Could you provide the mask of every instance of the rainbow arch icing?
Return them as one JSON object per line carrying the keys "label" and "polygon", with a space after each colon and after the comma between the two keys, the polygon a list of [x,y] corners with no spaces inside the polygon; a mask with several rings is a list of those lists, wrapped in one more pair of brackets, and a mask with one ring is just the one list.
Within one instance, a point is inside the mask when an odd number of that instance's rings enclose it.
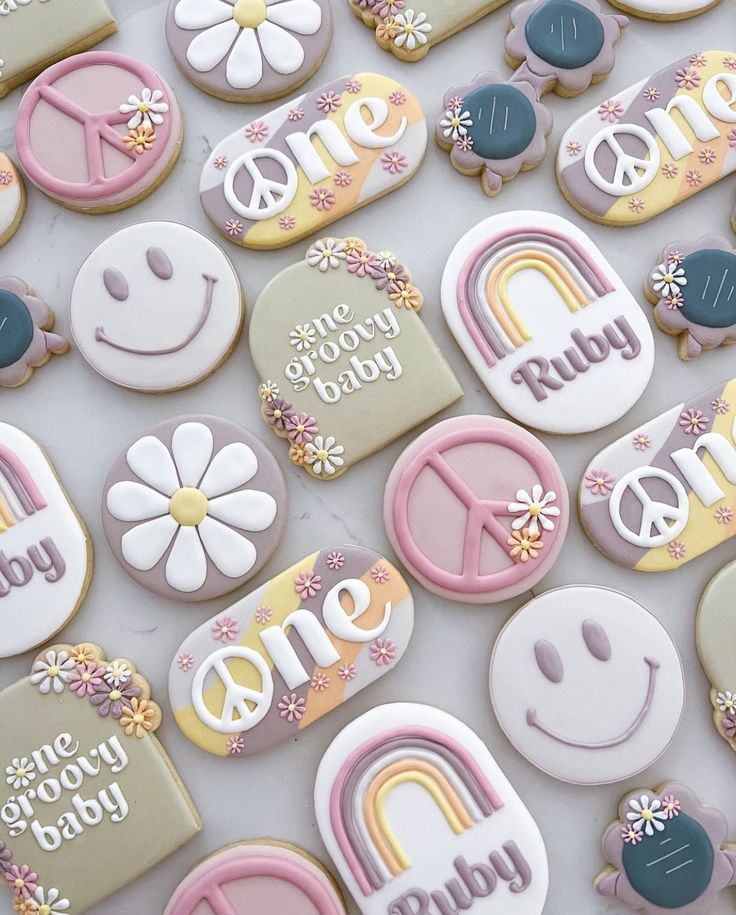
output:
{"label": "rainbow arch icing", "polygon": [[47,504],[29,471],[15,453],[0,443],[0,534],[26,518],[45,508]]}
{"label": "rainbow arch icing", "polygon": [[411,867],[411,861],[393,832],[386,813],[386,800],[391,791],[399,785],[408,782],[418,785],[431,796],[454,833],[460,834],[505,806],[473,756],[458,742],[444,733],[423,726],[410,726],[378,734],[351,753],[340,768],[332,788],[330,798],[330,819],[336,841],[361,891],[367,897]]}
{"label": "rainbow arch icing", "polygon": [[513,276],[525,270],[535,270],[545,276],[558,293],[571,313],[586,307],[593,301],[615,291],[615,287],[606,276],[588,251],[573,239],[559,232],[536,226],[527,226],[500,233],[485,241],[466,260],[458,279],[457,295],[458,309],[466,329],[489,367],[493,367],[496,363],[532,339],[532,335],[514,307],[509,294],[508,284]]}

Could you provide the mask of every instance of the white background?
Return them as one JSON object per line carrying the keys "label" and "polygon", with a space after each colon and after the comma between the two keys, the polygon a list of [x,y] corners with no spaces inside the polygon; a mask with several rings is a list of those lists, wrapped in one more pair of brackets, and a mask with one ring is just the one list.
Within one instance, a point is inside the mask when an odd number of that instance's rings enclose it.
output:
{"label": "white background", "polygon": [[[320,756],[340,727],[369,707],[392,700],[423,701],[448,709],[476,729],[531,810],[548,842],[551,874],[548,915],[576,910],[587,915],[623,911],[618,903],[597,898],[591,883],[602,864],[600,838],[625,791],[677,777],[727,814],[736,840],[736,800],[733,753],[712,727],[707,685],[694,646],[694,619],[699,598],[710,577],[736,555],[736,540],[664,576],[620,569],[593,549],[574,516],[566,545],[554,569],[537,589],[577,583],[597,583],[623,589],[651,608],[670,630],[683,656],[688,692],[683,725],[666,755],[636,779],[604,788],[579,788],[554,781],[531,766],[509,745],[493,718],[487,691],[488,662],[496,633],[524,597],[498,606],[473,608],[435,598],[413,583],[417,614],[416,634],[399,669],[293,741],[261,757],[232,762],[207,755],[183,738],[169,712],[167,690],[168,667],[180,643],[194,628],[247,592],[247,586],[229,597],[198,606],[161,600],[133,583],[114,560],[100,528],[100,493],[110,465],[129,441],[163,419],[192,412],[214,412],[250,428],[272,447],[289,479],[290,520],[284,541],[254,587],[316,548],[348,541],[388,549],[381,516],[384,480],[411,433],[333,482],[324,484],[289,466],[286,449],[259,420],[255,375],[245,338],[222,369],[194,389],[158,397],[123,391],[94,373],[75,350],[43,367],[23,389],[0,392],[0,416],[34,436],[47,450],[91,532],[95,547],[95,571],[88,597],[62,640],[100,642],[110,657],[130,656],[149,679],[166,716],[160,735],[201,812],[206,827],[196,839],[153,871],[96,908],[96,915],[148,915],[161,912],[175,886],[202,857],[236,839],[269,836],[297,842],[320,857],[325,855],[315,824],[311,788]],[[575,100],[546,97],[556,121],[546,161],[537,171],[517,177],[493,200],[482,194],[479,180],[462,177],[452,169],[447,155],[432,144],[424,167],[405,188],[331,227],[332,234],[361,235],[374,250],[392,248],[411,269],[427,300],[422,315],[459,376],[466,397],[443,415],[500,412],[467,364],[445,327],[438,301],[442,265],[458,238],[483,217],[507,209],[542,207],[576,220],[594,239],[652,317],[640,288],[665,243],[717,231],[728,236],[736,179],[731,177],[642,227],[623,230],[587,224],[568,207],[555,184],[554,162],[558,139],[575,117],[651,72],[695,50],[721,49],[735,36],[736,0],[724,0],[719,9],[680,25],[633,20],[620,47],[617,67],[605,83]],[[31,188],[27,216],[16,238],[0,251],[0,272],[22,275],[57,310],[57,331],[69,335],[69,293],[77,267],[101,240],[132,221],[175,219],[215,236],[201,210],[197,194],[200,167],[214,143],[277,104],[248,106],[220,102],[197,91],[177,70],[164,39],[165,0],[111,0],[121,30],[101,46],[139,56],[161,71],[177,93],[186,119],[182,158],[163,187],[133,209],[104,217],[67,212]],[[502,55],[509,10],[507,6],[436,48],[419,64],[403,64],[376,47],[371,33],[349,12],[347,0],[333,0],[336,37],[323,65],[308,87],[363,69],[390,74],[418,93],[432,125],[439,113],[445,89],[486,69],[506,70]],[[723,348],[686,365],[677,358],[675,340],[655,329],[657,360],[652,381],[640,402],[617,424],[592,435],[544,439],[562,465],[573,495],[586,462],[605,445],[676,403],[732,375],[735,350]],[[247,252],[222,240],[240,273],[249,304],[273,275],[302,256],[308,240],[274,254]],[[0,146],[13,154],[13,129],[19,90],[0,103]],[[0,687],[28,673],[33,655],[0,662]],[[735,890],[725,890],[714,912],[734,912]],[[0,760],[19,748],[3,746],[0,722]],[[11,913],[8,895],[1,896],[0,914]],[[14,625],[6,610],[0,626]]]}

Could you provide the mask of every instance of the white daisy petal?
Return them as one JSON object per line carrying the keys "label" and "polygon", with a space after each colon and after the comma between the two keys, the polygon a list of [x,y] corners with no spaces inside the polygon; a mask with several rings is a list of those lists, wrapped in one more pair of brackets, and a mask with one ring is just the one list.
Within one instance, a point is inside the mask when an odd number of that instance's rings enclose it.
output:
{"label": "white daisy petal", "polygon": [[301,35],[313,35],[318,31],[322,23],[322,11],[318,4],[312,0],[280,0],[280,2],[270,4],[267,11],[267,19],[273,23]]}
{"label": "white daisy petal", "polygon": [[203,520],[198,529],[203,545],[208,556],[221,573],[232,578],[238,578],[248,573],[256,563],[257,553],[255,546],[247,539],[230,528],[208,517]]}
{"label": "white daisy petal", "polygon": [[233,490],[249,482],[255,475],[258,470],[258,460],[253,450],[243,442],[236,442],[225,446],[215,455],[198,488],[210,499]]}
{"label": "white daisy petal", "polygon": [[254,29],[243,29],[228,60],[226,74],[228,83],[235,89],[249,89],[258,84],[262,78],[263,72],[261,53]]}
{"label": "white daisy petal", "polygon": [[192,30],[209,27],[232,19],[232,6],[222,0],[179,0],[175,12],[174,18],[177,25],[182,28]]}
{"label": "white daisy petal", "polygon": [[278,506],[275,499],[269,494],[255,490],[244,490],[219,497],[210,501],[208,512],[211,516],[243,530],[254,531],[263,531],[269,528],[274,521],[278,510]]}
{"label": "white daisy petal", "polygon": [[138,525],[125,533],[121,539],[121,549],[123,557],[131,566],[140,571],[149,571],[159,562],[169,546],[176,533],[178,525],[172,517],[168,515]]}
{"label": "white daisy petal", "polygon": [[128,465],[133,472],[144,482],[165,495],[170,496],[178,489],[180,485],[173,460],[166,446],[157,438],[153,436],[146,436],[133,444],[129,449],[126,456]]}
{"label": "white daisy petal", "polygon": [[108,492],[106,502],[108,511],[118,520],[128,522],[140,521],[152,519],[168,513],[170,500],[159,492],[135,481],[122,481],[113,485]]}
{"label": "white daisy petal", "polygon": [[190,422],[181,424],[175,431],[172,438],[172,454],[182,485],[186,487],[197,487],[205,472],[211,459],[214,445],[213,435],[209,427],[199,422]]}
{"label": "white daisy petal", "polygon": [[195,527],[181,527],[176,537],[173,546],[166,563],[166,581],[171,587],[180,592],[191,593],[198,590],[205,582],[207,574],[207,559]]}
{"label": "white daisy petal", "polygon": [[216,25],[196,36],[190,44],[187,53],[187,59],[190,65],[198,72],[211,72],[227,55],[240,32],[240,28],[235,20],[231,18],[229,20]]}
{"label": "white daisy petal", "polygon": [[271,67],[278,73],[284,75],[292,74],[299,70],[304,61],[305,53],[301,43],[292,35],[281,27],[265,20],[257,29],[263,55]]}

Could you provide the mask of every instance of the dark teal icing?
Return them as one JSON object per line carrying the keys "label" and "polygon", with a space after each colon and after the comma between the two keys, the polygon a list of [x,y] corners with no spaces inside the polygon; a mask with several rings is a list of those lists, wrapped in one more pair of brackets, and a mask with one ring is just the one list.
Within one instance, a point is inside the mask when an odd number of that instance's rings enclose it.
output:
{"label": "dark teal icing", "polygon": [[527,41],[532,51],[540,58],[556,67],[570,70],[580,68],[594,61],[601,51],[605,40],[604,29],[599,16],[589,9],[572,0],[550,0],[534,11],[527,21],[525,31]]}
{"label": "dark teal icing", "polygon": [[504,160],[520,155],[531,143],[538,128],[533,106],[524,94],[512,86],[503,82],[482,87],[470,93],[464,100],[463,111],[469,112],[474,124],[467,130],[473,141],[473,151],[482,158],[488,160]]}
{"label": "dark teal icing", "polygon": [[20,297],[6,290],[0,290],[0,369],[5,368],[19,361],[31,345],[34,332],[34,325],[33,320],[25,304]]}
{"label": "dark teal icing", "polygon": [[681,812],[677,817],[665,822],[665,829],[651,837],[646,835],[637,845],[624,844],[622,858],[623,867],[634,890],[650,903],[664,909],[676,909],[687,906],[701,896],[710,883],[714,866],[714,853],[712,843],[702,826],[695,820]]}
{"label": "dark teal icing", "polygon": [[715,328],[727,327],[736,324],[736,254],[730,252],[712,249],[707,249],[694,252],[686,257],[682,264],[687,282],[680,290],[683,297],[682,315],[696,325]]}

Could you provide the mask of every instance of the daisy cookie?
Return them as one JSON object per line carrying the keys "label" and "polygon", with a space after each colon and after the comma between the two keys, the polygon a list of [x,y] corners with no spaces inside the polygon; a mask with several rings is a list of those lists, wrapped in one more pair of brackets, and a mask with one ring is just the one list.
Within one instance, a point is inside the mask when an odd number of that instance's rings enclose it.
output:
{"label": "daisy cookie", "polygon": [[113,466],[105,484],[102,509],[103,526],[111,549],[123,568],[142,585],[164,597],[187,601],[207,600],[231,592],[256,574],[269,559],[280,540],[286,523],[286,491],[283,476],[273,456],[259,439],[232,423],[209,415],[176,418],[162,423],[130,445]]}
{"label": "daisy cookie", "polygon": [[6,244],[16,233],[24,215],[26,207],[26,194],[23,181],[18,171],[13,163],[5,153],[0,153],[0,247]]}
{"label": "daisy cookie", "polygon": [[0,388],[11,388],[21,386],[29,380],[34,370],[46,364],[52,356],[67,353],[69,345],[65,339],[51,331],[56,320],[53,311],[24,280],[14,276],[0,277]]}

